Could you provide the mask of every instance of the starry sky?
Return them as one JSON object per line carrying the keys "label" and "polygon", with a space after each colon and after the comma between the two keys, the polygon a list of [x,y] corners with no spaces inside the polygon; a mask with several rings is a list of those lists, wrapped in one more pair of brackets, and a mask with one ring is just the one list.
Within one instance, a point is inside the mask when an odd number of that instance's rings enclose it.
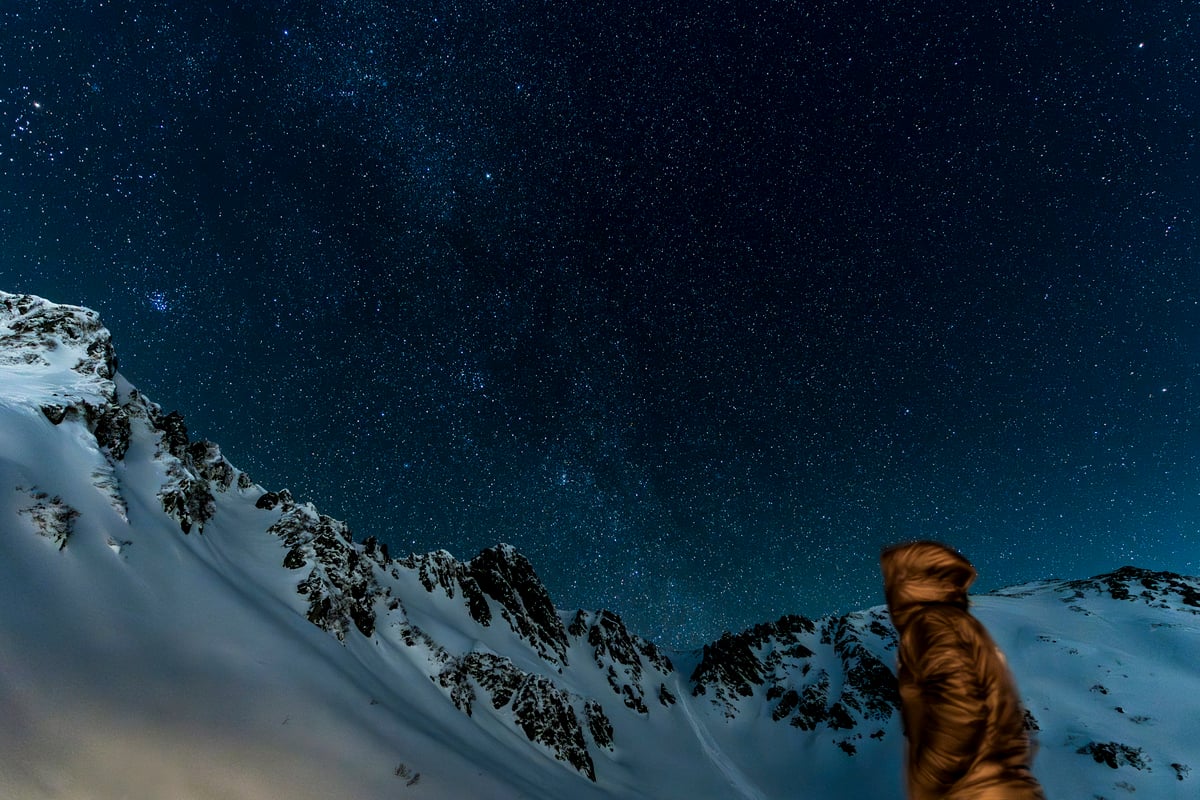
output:
{"label": "starry sky", "polygon": [[268,489],[284,488],[400,554],[446,548],[463,560],[502,540],[531,559],[560,608],[613,608],[638,634],[685,648],[790,612],[818,616],[882,603],[876,556],[889,542],[932,537],[959,547],[981,570],[980,590],[1049,576],[1082,577],[1126,565],[1200,573],[1200,6],[1177,0],[1066,3],[807,0],[548,2],[544,0],[328,0],[207,3],[13,0],[0,6],[0,288],[97,308],[113,333],[124,375]]}

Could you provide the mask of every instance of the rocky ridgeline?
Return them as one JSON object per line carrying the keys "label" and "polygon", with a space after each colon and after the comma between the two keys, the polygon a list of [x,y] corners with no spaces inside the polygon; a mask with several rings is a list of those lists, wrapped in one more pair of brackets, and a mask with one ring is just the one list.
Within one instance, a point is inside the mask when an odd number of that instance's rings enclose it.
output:
{"label": "rocky ridgeline", "polygon": [[[0,363],[48,366],[58,361],[59,348],[67,348],[73,361],[69,368],[84,380],[80,383],[86,388],[101,393],[107,391],[111,396],[115,391],[111,383],[118,367],[110,334],[94,311],[80,307],[55,304],[38,297],[0,292]],[[47,416],[54,416],[53,405],[47,405]]]}
{"label": "rocky ridgeline", "polygon": [[585,731],[598,746],[612,748],[612,727],[600,704],[562,688],[546,675],[522,670],[506,657],[491,653],[471,652],[459,657],[449,658],[436,677],[438,684],[448,690],[454,706],[470,716],[481,693],[494,710],[508,709],[515,723],[530,741],[544,746],[560,760],[565,761],[591,780],[596,780],[595,766],[585,737]]}
{"label": "rocky ridgeline", "polygon": [[1072,603],[1089,595],[1107,595],[1113,599],[1145,603],[1156,608],[1175,608],[1189,610],[1195,614],[1200,614],[1200,581],[1169,572],[1157,572],[1130,566],[1125,566],[1113,572],[1092,578],[1065,582],[1062,587],[1070,593],[1062,598],[1064,603]]}
{"label": "rocky ridgeline", "polygon": [[[476,624],[487,628],[499,620],[528,644],[545,668],[529,672],[504,655],[487,652],[449,653],[410,621],[400,626],[408,646],[423,646],[438,667],[433,677],[458,709],[471,716],[481,702],[496,710],[507,710],[514,724],[530,739],[595,781],[593,748],[613,750],[614,730],[602,698],[584,697],[563,687],[555,678],[567,670],[584,668],[601,670],[614,694],[626,707],[646,715],[647,684],[663,706],[675,702],[665,685],[672,665],[654,645],[629,632],[619,618],[610,612],[577,612],[570,626],[566,626],[529,561],[508,544],[486,549],[472,560],[462,563],[443,550],[394,560],[391,570],[411,570],[426,591],[462,601],[462,609]],[[592,659],[588,665],[570,664],[569,650],[585,642]]]}
{"label": "rocky ridgeline", "polygon": [[[739,634],[727,634],[703,648],[703,656],[691,675],[694,696],[709,696],[728,718],[736,718],[748,704],[756,709],[761,702],[768,703],[772,719],[810,732],[823,727],[835,732],[852,731],[837,742],[849,754],[856,752],[853,743],[868,728],[870,736],[881,737],[899,702],[894,672],[864,643],[872,639],[878,649],[893,650],[896,643],[895,634],[883,611],[874,611],[813,620],[791,614],[771,623],[760,624]],[[838,666],[834,673],[821,664]]]}
{"label": "rocky ridgeline", "polygon": [[[896,648],[895,633],[882,610],[812,620],[789,615],[705,645],[693,672],[684,681],[658,647],[630,632],[614,613],[577,611],[566,625],[529,561],[509,545],[494,546],[463,563],[444,551],[393,559],[375,539],[356,542],[345,524],[295,502],[288,491],[264,492],[225,459],[215,443],[190,440],[182,415],[164,412],[121,379],[109,335],[92,311],[0,292],[0,367],[37,370],[66,367],[75,377],[36,406],[53,425],[83,424],[97,441],[97,456],[91,479],[122,519],[128,519],[117,468],[135,441],[151,441],[164,479],[156,491],[164,513],[177,523],[182,534],[201,533],[214,516],[220,493],[257,489],[256,506],[279,513],[265,532],[280,539],[285,550],[279,568],[296,572],[295,591],[307,604],[307,620],[337,638],[394,636],[401,645],[424,653],[431,678],[457,710],[472,716],[489,707],[532,742],[594,781],[597,754],[616,750],[615,715],[674,714],[679,701],[668,686],[688,685],[693,698],[706,698],[728,719],[767,710],[775,723],[830,736],[851,757],[862,737],[881,738],[897,709],[896,683],[886,656]],[[1005,590],[1012,597],[1050,589],[1081,611],[1080,599],[1097,595],[1200,614],[1200,580],[1128,567],[1098,578]],[[506,627],[530,650],[513,656],[487,651],[452,652],[408,618],[402,594],[419,585],[426,592],[462,602],[443,607],[457,626]],[[17,488],[29,498],[20,513],[60,548],[68,548],[79,511],[33,486]],[[1140,752],[1125,745],[1090,742],[1078,750],[1098,762],[1142,768]],[[598,670],[612,694],[588,698],[568,687],[598,683],[571,679]],[[1183,781],[1187,767],[1171,764]],[[114,550],[128,543],[109,541]]]}
{"label": "rocky ridgeline", "polygon": [[490,626],[492,619],[491,609],[478,583],[467,565],[459,561],[448,551],[440,550],[422,555],[412,554],[395,562],[396,566],[414,571],[427,592],[442,591],[449,600],[461,596],[466,604],[470,617],[479,625]]}
{"label": "rocky ridgeline", "polygon": [[376,624],[375,599],[390,594],[379,585],[374,569],[387,567],[387,555],[372,538],[360,545],[354,542],[349,528],[344,523],[321,514],[311,504],[297,505],[286,490],[280,493],[267,492],[256,501],[257,507],[270,510],[280,507],[280,518],[268,528],[268,533],[278,536],[288,549],[281,565],[289,570],[308,571],[305,577],[297,583],[297,592],[308,600],[307,618],[310,622],[344,640],[352,625],[364,636],[373,636]]}
{"label": "rocky ridgeline", "polygon": [[509,545],[500,545],[482,551],[468,563],[467,570],[483,593],[497,604],[501,616],[517,634],[531,644],[549,665],[566,665],[567,633],[547,590],[538,577],[529,561]]}
{"label": "rocky ridgeline", "polygon": [[[190,442],[182,416],[176,412],[167,414],[131,387],[119,388],[116,357],[109,333],[93,310],[56,304],[31,296],[0,293],[0,363],[49,368],[66,358],[77,379],[56,392],[53,401],[40,403],[41,412],[56,426],[68,422],[82,423],[94,437],[105,462],[94,468],[91,481],[123,519],[128,517],[115,467],[125,457],[132,440],[134,426],[140,424],[151,432],[167,478],[157,492],[164,511],[178,522],[183,533],[201,529],[214,512],[213,491],[226,491],[236,482],[243,490],[253,485],[248,476],[232,467],[213,442]],[[32,515],[61,520],[65,514]]]}
{"label": "rocky ridgeline", "polygon": [[[673,672],[673,664],[654,644],[628,631],[620,617],[610,611],[602,610],[593,614],[579,610],[567,630],[573,638],[585,640],[591,649],[595,666],[603,672],[611,689],[619,696],[626,707],[642,715],[648,715],[646,682],[659,684],[654,690],[655,699],[663,706],[673,705],[677,700],[667,687],[663,678]],[[657,674],[647,682],[647,675],[652,671]]]}
{"label": "rocky ridgeline", "polygon": [[[651,643],[630,632],[618,616],[608,611],[577,612],[566,625],[530,562],[511,546],[499,544],[462,563],[445,551],[394,559],[374,540],[356,543],[347,525],[320,513],[310,504],[297,504],[286,490],[258,495],[257,507],[280,512],[266,532],[280,539],[286,550],[280,567],[298,572],[296,591],[307,603],[307,620],[344,642],[349,635],[376,636],[382,614],[406,645],[427,651],[431,678],[462,713],[475,714],[481,703],[501,711],[528,738],[594,781],[594,753],[616,747],[611,704],[621,713],[668,713],[678,701],[667,685],[678,683],[671,660]],[[120,380],[110,337],[93,312],[5,294],[0,352],[29,364],[50,363],[49,353],[65,347],[80,354],[72,370],[88,379],[91,391],[41,407],[54,424],[79,420],[92,432],[107,464],[102,477],[116,509],[123,503],[114,467],[128,453],[135,430],[148,431],[165,478],[157,493],[164,512],[177,522],[182,533],[201,533],[215,513],[217,493],[255,488],[249,478],[229,464],[213,442],[191,441],[182,415],[166,413]],[[711,644],[691,677],[694,695],[709,695],[732,718],[760,685],[776,719],[810,731],[821,725],[844,731],[864,720],[886,719],[894,705],[888,671],[861,644],[863,621],[849,617],[815,623],[800,617],[787,617]],[[463,600],[462,610],[474,624],[486,628],[501,622],[527,644],[542,666],[526,670],[504,654],[485,652],[452,653],[409,620],[397,589],[402,571],[411,571],[425,591]],[[29,514],[61,548],[67,546],[76,511],[32,488]],[[567,689],[563,673],[598,669],[613,695],[587,698]],[[811,668],[810,659],[818,647],[833,648],[843,669],[836,675]],[[590,654],[585,663],[570,664],[570,652]]]}

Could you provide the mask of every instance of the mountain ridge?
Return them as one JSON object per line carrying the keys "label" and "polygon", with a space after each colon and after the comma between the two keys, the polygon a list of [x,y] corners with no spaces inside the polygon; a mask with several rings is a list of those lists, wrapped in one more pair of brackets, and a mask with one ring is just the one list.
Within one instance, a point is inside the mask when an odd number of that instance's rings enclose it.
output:
{"label": "mountain ridge", "polygon": [[[254,615],[274,620],[361,682],[386,687],[402,673],[427,682],[388,706],[422,705],[433,713],[386,723],[460,741],[482,761],[521,763],[542,782],[529,786],[487,770],[478,773],[498,796],[546,796],[589,784],[597,796],[790,796],[851,783],[856,758],[886,766],[876,786],[897,789],[901,747],[892,665],[896,638],[882,607],[812,620],[794,614],[722,637],[694,652],[668,652],[632,633],[612,611],[559,611],[529,561],[510,545],[498,544],[463,562],[445,550],[394,558],[374,539],[356,542],[347,526],[283,491],[267,491],[226,460],[215,443],[190,440],[182,414],[164,413],[120,375],[110,335],[93,311],[0,292],[0,438],[9,454],[0,464],[6,547],[11,547],[57,587],[64,557],[80,556],[77,571],[116,597],[137,597],[123,582],[170,598],[172,576],[148,568],[166,563],[186,564],[252,601]],[[1077,620],[1127,618],[1134,607],[1171,639],[1172,655],[1155,665],[1175,667],[1176,653],[1195,654],[1200,580],[1127,566],[1093,579],[1028,583],[974,598],[981,613],[1003,621],[1001,643],[1017,665],[1027,662],[1036,678],[1025,684],[1031,727],[1056,736],[1051,752],[1062,775],[1101,784],[1087,764],[1122,771],[1121,783],[1162,787],[1165,761],[1176,784],[1188,784],[1195,753],[1092,734],[1092,726],[1058,714],[1045,698],[1062,689],[1036,665],[1070,663],[1082,652]],[[1071,695],[1071,705],[1095,713],[1096,699],[1128,694],[1105,654],[1106,675]],[[790,752],[804,753],[814,772],[801,778],[783,773]],[[345,658],[294,626],[296,619],[337,644]],[[705,766],[683,781],[669,767],[697,759]],[[22,531],[44,541],[61,562],[27,547]],[[1029,604],[1058,627],[1017,613],[1015,603]],[[169,554],[139,570],[128,568],[152,550]],[[444,797],[464,790],[446,768]],[[11,624],[3,642],[34,641]],[[105,552],[113,583],[97,579]],[[14,569],[10,586],[30,586]]]}

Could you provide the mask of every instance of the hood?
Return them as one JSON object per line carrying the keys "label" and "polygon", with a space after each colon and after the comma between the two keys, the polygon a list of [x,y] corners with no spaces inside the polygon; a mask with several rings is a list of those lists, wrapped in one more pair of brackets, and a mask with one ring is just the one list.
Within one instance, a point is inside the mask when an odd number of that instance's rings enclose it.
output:
{"label": "hood", "polygon": [[948,546],[936,542],[922,541],[891,546],[882,552],[881,561],[886,599],[893,623],[897,629],[902,629],[913,612],[920,606],[931,604],[949,604],[965,609],[968,605],[967,590],[976,578],[976,571],[967,559]]}

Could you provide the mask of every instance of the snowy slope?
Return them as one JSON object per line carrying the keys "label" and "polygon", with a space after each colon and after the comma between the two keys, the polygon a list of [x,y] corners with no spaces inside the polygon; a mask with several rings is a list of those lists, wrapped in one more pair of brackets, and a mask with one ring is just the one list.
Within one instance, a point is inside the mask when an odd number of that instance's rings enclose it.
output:
{"label": "snowy slope", "polygon": [[[522,554],[502,544],[463,562],[445,551],[394,558],[373,541],[355,542],[344,525],[280,491],[267,491],[227,462],[213,443],[190,441],[181,415],[164,413],[117,374],[109,335],[92,311],[0,292],[0,720],[0,797],[38,798],[775,798],[900,797],[901,734],[894,697],[894,634],[883,609],[814,620],[792,615],[719,640],[694,653],[664,653],[605,611],[560,612]],[[1053,797],[1196,797],[1200,754],[1193,699],[1200,688],[1200,580],[1128,569],[1087,581],[1038,583],[976,598],[976,611],[1007,652],[1037,727],[1040,750],[1035,769]]]}

